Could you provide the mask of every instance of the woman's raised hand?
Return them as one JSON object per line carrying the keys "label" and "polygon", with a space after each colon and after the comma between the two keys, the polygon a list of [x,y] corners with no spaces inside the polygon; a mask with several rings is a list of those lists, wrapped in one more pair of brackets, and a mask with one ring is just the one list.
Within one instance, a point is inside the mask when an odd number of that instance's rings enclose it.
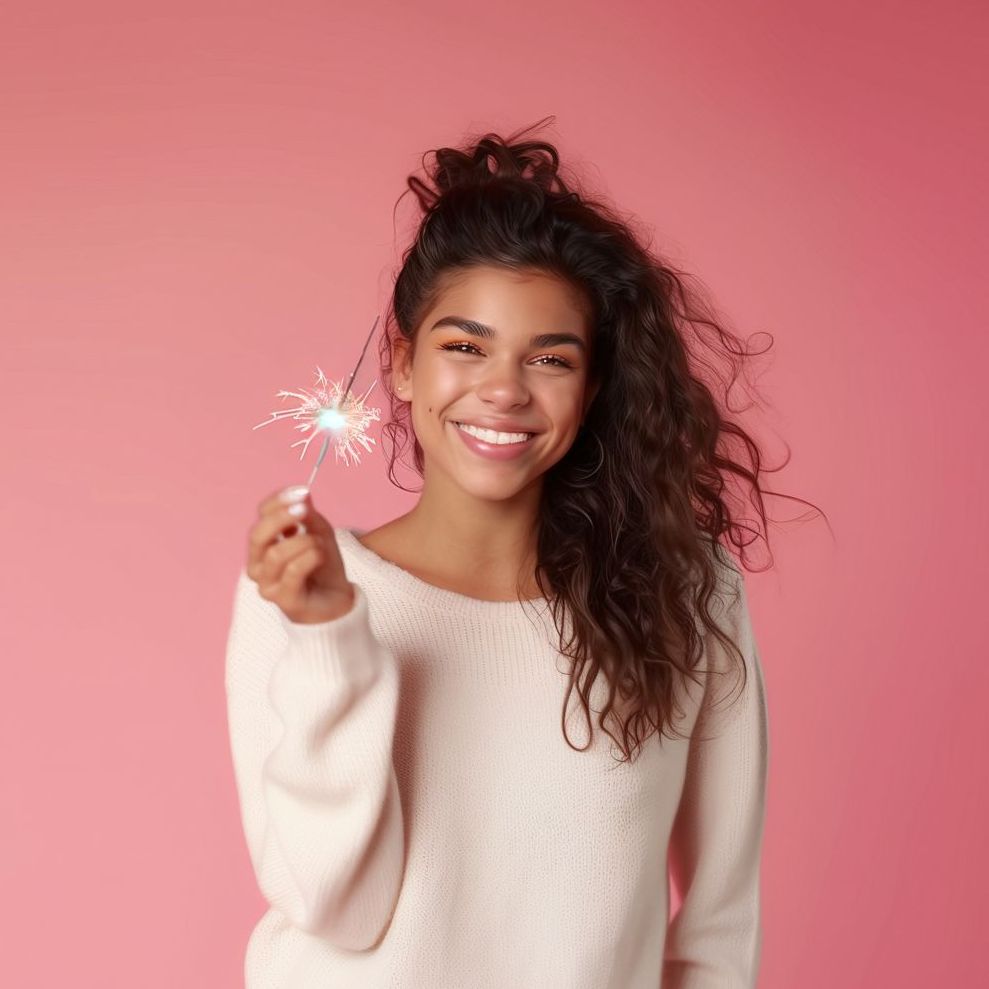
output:
{"label": "woman's raised hand", "polygon": [[[308,624],[336,619],[351,610],[354,600],[354,586],[348,581],[334,531],[330,523],[313,507],[310,493],[304,485],[277,491],[262,501],[258,507],[259,517],[249,532],[247,575],[257,583],[261,596],[277,604],[291,621]],[[301,506],[296,515],[290,510],[293,506]]]}

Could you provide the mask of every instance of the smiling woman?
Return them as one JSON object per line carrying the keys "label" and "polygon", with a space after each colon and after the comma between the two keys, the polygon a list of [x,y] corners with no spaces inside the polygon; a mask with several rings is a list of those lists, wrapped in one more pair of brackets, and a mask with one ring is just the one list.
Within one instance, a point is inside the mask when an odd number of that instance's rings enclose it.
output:
{"label": "smiling woman", "polygon": [[[746,351],[672,267],[646,249],[615,211],[572,190],[553,144],[488,134],[462,149],[439,148],[427,179],[408,177],[424,215],[397,277],[379,354],[391,406],[389,477],[409,442],[423,486],[413,510],[369,532],[331,525],[305,493],[294,492],[310,534],[271,544],[269,535],[290,518],[277,498],[265,501],[236,597],[226,665],[232,746],[251,861],[271,909],[251,934],[246,986],[534,987],[542,989],[668,989],[706,985],[740,989],[756,986],[761,946],[759,872],[769,751],[765,687],[742,576],[723,543],[747,546],[754,525],[736,517],[728,481],[746,485],[765,529],[760,450],[715,394],[719,378],[727,393]],[[681,893],[681,909],[669,917],[669,880]]]}
{"label": "smiling woman", "polygon": [[411,406],[416,438],[423,450],[426,485],[420,503],[403,524],[421,524],[439,507],[448,527],[451,515],[461,515],[472,528],[481,523],[486,511],[500,514],[498,529],[505,542],[528,543],[545,474],[567,454],[600,384],[588,378],[590,344],[590,301],[574,291],[566,281],[548,272],[479,265],[444,272],[439,281],[441,290],[423,319],[418,345],[399,337],[394,348],[399,363],[394,388]]}

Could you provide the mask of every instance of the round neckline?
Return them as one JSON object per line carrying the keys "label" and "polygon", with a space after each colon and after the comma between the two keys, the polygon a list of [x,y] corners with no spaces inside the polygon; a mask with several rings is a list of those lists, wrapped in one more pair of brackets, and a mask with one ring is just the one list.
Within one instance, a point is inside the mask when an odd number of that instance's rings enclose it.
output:
{"label": "round neckline", "polygon": [[345,527],[336,527],[335,531],[342,546],[347,549],[366,564],[386,576],[390,581],[407,595],[425,604],[447,610],[471,611],[496,616],[506,616],[517,613],[520,607],[527,605],[543,610],[548,604],[547,598],[543,597],[499,601],[476,598],[434,585],[418,577],[392,561],[381,556],[362,543],[358,537],[366,534],[368,530]]}

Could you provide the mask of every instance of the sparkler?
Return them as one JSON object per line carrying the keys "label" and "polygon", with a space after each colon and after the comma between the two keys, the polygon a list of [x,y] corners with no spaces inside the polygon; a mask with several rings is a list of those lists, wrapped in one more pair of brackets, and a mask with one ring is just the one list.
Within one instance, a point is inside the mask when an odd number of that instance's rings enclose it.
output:
{"label": "sparkler", "polygon": [[[321,432],[325,434],[318,457],[307,482],[310,489],[331,443],[334,439],[335,459],[342,459],[348,467],[352,461],[360,463],[358,445],[370,452],[375,441],[366,435],[366,430],[372,421],[380,421],[380,410],[364,404],[376,381],[360,396],[351,395],[350,390],[380,319],[380,314],[375,320],[358,360],[344,388],[339,383],[329,381],[317,365],[316,387],[312,392],[304,388],[298,392],[281,390],[276,393],[279,398],[297,398],[300,403],[297,407],[270,412],[268,419],[251,428],[256,429],[281,419],[300,420],[295,429],[310,434],[290,445],[294,447],[301,445],[300,461],[304,458],[310,443]],[[299,529],[304,532],[305,528],[299,523]]]}

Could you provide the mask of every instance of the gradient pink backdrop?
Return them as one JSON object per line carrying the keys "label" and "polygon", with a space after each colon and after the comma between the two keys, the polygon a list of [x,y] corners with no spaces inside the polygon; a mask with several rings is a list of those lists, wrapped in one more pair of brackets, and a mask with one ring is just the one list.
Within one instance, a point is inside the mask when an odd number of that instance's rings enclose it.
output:
{"label": "gradient pink backdrop", "polygon": [[[831,520],[773,527],[776,569],[747,577],[770,701],[771,771],[763,872],[765,934],[761,985],[771,989],[985,984],[986,768],[986,274],[985,5],[973,3],[578,3],[244,4],[20,4],[0,25],[2,404],[6,536],[2,572],[4,985],[24,987],[238,987],[246,938],[263,909],[241,833],[226,733],[222,667],[232,590],[257,502],[275,487],[305,479],[289,424],[250,430],[276,406],[275,390],[310,383],[313,366],[349,371],[374,316],[384,305],[408,231],[410,195],[393,228],[392,207],[424,151],[480,129],[505,132],[555,113],[550,135],[597,189],[640,217],[659,251],[699,275],[736,331],[773,333],[777,345],[759,383],[768,401],[759,429],[775,463],[789,443],[794,458],[769,486],[813,500]],[[410,508],[414,499],[388,485],[380,448],[358,469],[323,469],[315,501],[334,522],[371,527]],[[781,519],[802,510],[781,500],[768,506]],[[373,348],[357,384],[376,377]]]}

